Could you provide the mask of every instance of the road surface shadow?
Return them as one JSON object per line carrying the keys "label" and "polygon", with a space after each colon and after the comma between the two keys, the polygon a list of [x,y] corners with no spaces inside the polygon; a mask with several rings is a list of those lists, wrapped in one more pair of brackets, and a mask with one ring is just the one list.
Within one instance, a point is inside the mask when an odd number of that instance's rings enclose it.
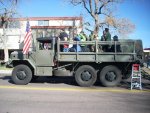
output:
{"label": "road surface shadow", "polygon": [[0,79],[5,80],[10,80],[12,78],[9,76],[0,76]]}
{"label": "road surface shadow", "polygon": [[45,77],[39,77],[35,80],[32,80],[31,83],[44,83],[57,84],[61,84],[62,83],[70,85],[77,86],[77,82],[76,84],[74,77],[60,77],[52,76],[49,76]]}
{"label": "road surface shadow", "polygon": [[[65,84],[74,86],[78,86],[74,78],[75,77],[58,77],[54,76],[42,77],[41,76],[39,77],[35,80],[33,80],[29,83],[34,83],[32,84],[39,83],[43,83],[56,84],[60,84],[64,83]],[[118,86],[118,87],[126,89],[130,89],[130,85],[131,85],[130,79],[126,79],[128,80],[122,80],[121,82]],[[143,78],[142,81],[142,88],[145,89],[150,89],[150,81],[146,79]],[[11,76],[0,76],[0,80],[3,80],[8,82],[12,84],[14,84],[12,80],[11,81]],[[95,84],[94,85],[94,86],[99,87],[103,87],[99,81],[98,79]]]}
{"label": "road surface shadow", "polygon": [[8,83],[14,84],[12,80],[11,81],[11,76],[7,76],[9,75],[5,76],[0,76],[0,80],[4,80],[10,82]]}

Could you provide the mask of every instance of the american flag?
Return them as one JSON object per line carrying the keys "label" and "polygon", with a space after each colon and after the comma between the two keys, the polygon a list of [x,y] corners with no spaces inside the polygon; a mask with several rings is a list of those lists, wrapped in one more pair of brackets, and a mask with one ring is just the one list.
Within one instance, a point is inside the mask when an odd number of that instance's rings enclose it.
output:
{"label": "american flag", "polygon": [[27,21],[26,28],[26,34],[24,38],[24,45],[23,50],[23,54],[27,54],[31,45],[31,35],[32,37],[30,26],[29,21]]}

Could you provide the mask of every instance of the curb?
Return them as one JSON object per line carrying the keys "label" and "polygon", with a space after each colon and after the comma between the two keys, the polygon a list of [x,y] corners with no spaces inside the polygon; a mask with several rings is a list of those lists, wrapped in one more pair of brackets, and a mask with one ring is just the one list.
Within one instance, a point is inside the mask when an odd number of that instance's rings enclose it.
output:
{"label": "curb", "polygon": [[0,70],[0,74],[11,74],[12,72],[12,70]]}

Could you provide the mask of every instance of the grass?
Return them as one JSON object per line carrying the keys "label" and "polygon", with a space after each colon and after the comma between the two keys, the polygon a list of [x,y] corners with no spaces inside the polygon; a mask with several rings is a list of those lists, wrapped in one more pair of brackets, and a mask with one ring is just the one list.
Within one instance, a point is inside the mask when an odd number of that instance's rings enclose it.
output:
{"label": "grass", "polygon": [[6,68],[6,66],[4,62],[5,61],[0,60],[0,70],[12,70],[12,68]]}
{"label": "grass", "polygon": [[0,66],[0,70],[12,70],[12,68],[7,68],[4,66]]}

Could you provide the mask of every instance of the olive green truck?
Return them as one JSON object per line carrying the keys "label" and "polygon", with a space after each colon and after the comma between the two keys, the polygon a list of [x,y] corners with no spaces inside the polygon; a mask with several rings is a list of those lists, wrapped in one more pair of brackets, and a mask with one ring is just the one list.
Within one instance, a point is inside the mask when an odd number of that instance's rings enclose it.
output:
{"label": "olive green truck", "polygon": [[[104,86],[109,87],[118,85],[121,81],[123,79],[129,78],[131,74],[132,68],[132,64],[137,63],[141,63],[143,59],[143,55],[142,40],[132,40],[106,41],[84,41],[86,42],[78,41],[60,41],[53,37],[44,37],[42,38],[37,38],[36,40],[35,47],[27,54],[23,54],[22,51],[15,51],[10,54],[10,59],[7,63],[7,67],[13,68],[12,75],[12,81],[16,84],[23,85],[27,84],[32,80],[36,79],[39,76],[73,76],[78,85],[85,87],[93,86],[97,80]],[[96,49],[93,51],[88,50],[84,51],[72,51],[64,52],[60,51],[61,45],[65,44],[70,45],[77,45],[79,46],[84,44],[88,49],[92,46]],[[114,49],[113,51],[104,51],[101,49],[107,45],[110,49],[113,45]],[[121,50],[117,51],[118,44]],[[46,44],[46,49],[45,47]]]}

